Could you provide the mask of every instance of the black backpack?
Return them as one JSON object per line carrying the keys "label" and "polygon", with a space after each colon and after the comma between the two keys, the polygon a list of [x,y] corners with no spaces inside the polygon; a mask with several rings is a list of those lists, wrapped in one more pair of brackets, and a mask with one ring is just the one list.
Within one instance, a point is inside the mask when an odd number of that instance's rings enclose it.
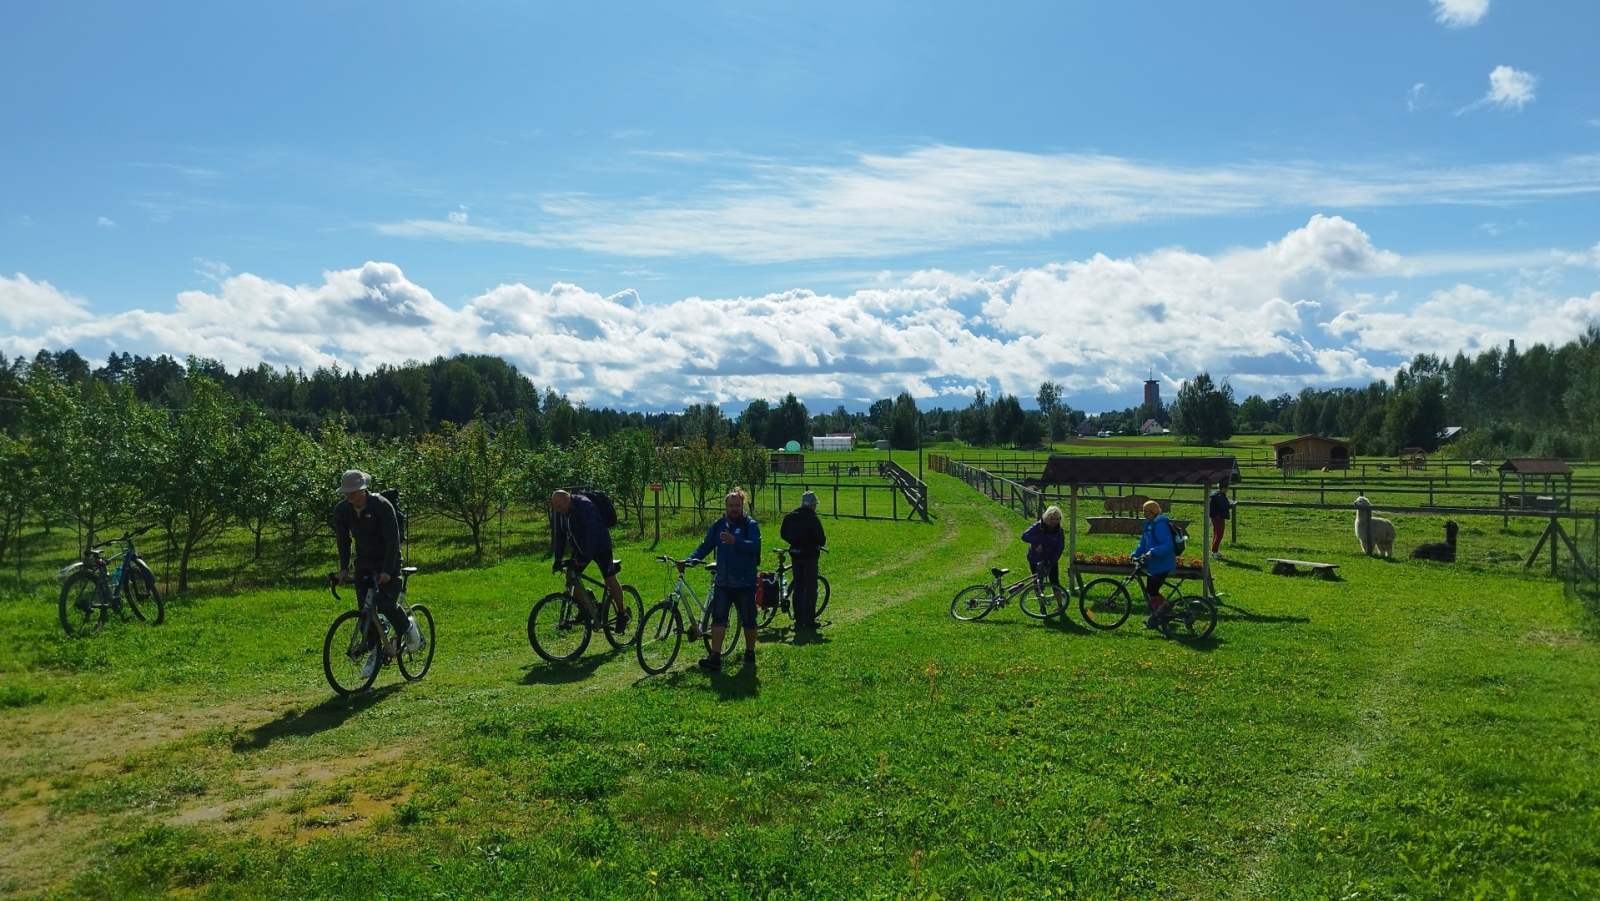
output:
{"label": "black backpack", "polygon": [[616,510],[610,498],[603,490],[595,489],[586,489],[573,492],[577,496],[585,497],[595,505],[604,526],[608,529],[616,527],[619,521]]}
{"label": "black backpack", "polygon": [[399,499],[400,495],[398,488],[390,488],[379,492],[379,495],[389,501],[395,512],[399,535],[402,542],[406,540],[407,533],[408,517],[401,511]]}
{"label": "black backpack", "polygon": [[1167,524],[1174,547],[1175,555],[1180,556],[1184,553],[1188,533],[1169,520]]}

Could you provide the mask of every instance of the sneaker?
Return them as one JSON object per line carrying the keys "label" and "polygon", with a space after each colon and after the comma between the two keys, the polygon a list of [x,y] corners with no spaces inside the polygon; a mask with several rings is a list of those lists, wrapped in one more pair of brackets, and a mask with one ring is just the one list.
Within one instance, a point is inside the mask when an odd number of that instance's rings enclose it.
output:
{"label": "sneaker", "polygon": [[374,678],[381,664],[380,655],[378,651],[374,650],[369,656],[361,671],[361,679],[364,681]]}
{"label": "sneaker", "polygon": [[722,662],[720,656],[708,656],[699,662],[698,666],[702,669],[711,672],[719,672],[722,668]]}
{"label": "sneaker", "polygon": [[1144,619],[1143,628],[1147,630],[1155,630],[1159,628],[1158,616],[1155,613]]}
{"label": "sneaker", "polygon": [[625,634],[627,632],[629,624],[631,620],[631,613],[626,610],[617,615],[614,624],[614,631]]}
{"label": "sneaker", "polygon": [[743,657],[743,664],[746,666],[754,666],[756,662],[756,653],[752,650],[745,650]]}
{"label": "sneaker", "polygon": [[1214,560],[1222,560],[1222,555],[1218,552],[1212,552],[1211,557]]}
{"label": "sneaker", "polygon": [[409,626],[404,638],[405,651],[412,654],[419,652],[425,648],[426,642],[422,636],[414,618],[409,620]]}

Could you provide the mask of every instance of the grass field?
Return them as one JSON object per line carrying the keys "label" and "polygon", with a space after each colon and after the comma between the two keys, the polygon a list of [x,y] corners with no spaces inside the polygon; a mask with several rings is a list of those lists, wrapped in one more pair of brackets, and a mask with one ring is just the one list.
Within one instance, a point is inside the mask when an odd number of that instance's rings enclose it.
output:
{"label": "grass field", "polygon": [[[1358,556],[1347,516],[1289,511],[1258,514],[1215,575],[1227,603],[1214,641],[1188,648],[1133,628],[1093,633],[1077,618],[1041,625],[1008,608],[977,624],[948,616],[949,596],[996,564],[1021,568],[1020,519],[952,478],[930,475],[934,522],[829,521],[834,599],[822,641],[796,645],[784,629],[764,633],[758,668],[709,677],[692,669],[693,648],[668,675],[643,680],[632,657],[594,648],[576,666],[549,667],[528,649],[523,628],[531,601],[557,586],[546,561],[518,555],[498,565],[419,574],[411,590],[439,619],[439,655],[426,681],[401,687],[387,670],[369,695],[333,701],[320,673],[321,635],[340,607],[318,590],[212,590],[174,601],[162,628],[120,626],[88,641],[62,639],[44,589],[0,604],[0,892],[23,897],[638,898],[1600,898],[1600,658],[1591,617],[1555,583],[1485,559],[1482,547],[1527,540],[1488,529],[1465,533],[1464,564],[1386,563]],[[649,599],[662,594],[667,576],[641,546],[619,541],[625,576]],[[1301,556],[1342,564],[1343,582],[1269,576],[1265,556]],[[661,549],[679,555],[694,545],[681,528]],[[1098,539],[1085,550],[1128,550],[1132,541]]]}

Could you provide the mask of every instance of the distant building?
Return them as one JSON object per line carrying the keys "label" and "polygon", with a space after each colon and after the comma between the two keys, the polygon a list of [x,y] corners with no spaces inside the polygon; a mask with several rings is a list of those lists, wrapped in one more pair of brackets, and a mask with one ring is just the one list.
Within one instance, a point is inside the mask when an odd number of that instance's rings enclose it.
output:
{"label": "distant building", "polygon": [[1160,381],[1152,379],[1144,381],[1144,404],[1148,410],[1157,410],[1160,406]]}
{"label": "distant building", "polygon": [[1099,430],[1098,425],[1086,419],[1086,420],[1079,425],[1075,431],[1078,437],[1083,438],[1096,436]]}
{"label": "distant building", "polygon": [[1345,442],[1312,434],[1308,434],[1274,444],[1276,466],[1284,470],[1307,469],[1320,469],[1341,470],[1349,468],[1352,455],[1352,446]]}
{"label": "distant building", "polygon": [[812,441],[812,448],[813,452],[836,451],[848,451],[853,449],[854,435],[828,435],[826,436],[813,436]]}
{"label": "distant building", "polygon": [[1147,420],[1139,429],[1140,434],[1144,436],[1159,435],[1163,434],[1167,431],[1153,418]]}

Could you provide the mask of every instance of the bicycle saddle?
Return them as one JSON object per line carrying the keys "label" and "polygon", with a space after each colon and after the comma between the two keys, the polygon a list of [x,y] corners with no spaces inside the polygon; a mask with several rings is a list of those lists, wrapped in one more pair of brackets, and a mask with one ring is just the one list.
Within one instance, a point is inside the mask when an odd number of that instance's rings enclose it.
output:
{"label": "bicycle saddle", "polygon": [[415,574],[418,571],[416,566],[408,566],[401,569],[402,574],[407,575]]}
{"label": "bicycle saddle", "polygon": [[996,567],[991,569],[992,575],[997,579],[1002,578],[1010,572],[1010,568],[1004,568]]}
{"label": "bicycle saddle", "polygon": [[613,560],[613,564],[615,572],[620,572],[622,567],[623,561],[619,560]]}
{"label": "bicycle saddle", "polygon": [[717,570],[717,564],[713,563],[705,564],[704,567],[708,573],[714,574]]}

